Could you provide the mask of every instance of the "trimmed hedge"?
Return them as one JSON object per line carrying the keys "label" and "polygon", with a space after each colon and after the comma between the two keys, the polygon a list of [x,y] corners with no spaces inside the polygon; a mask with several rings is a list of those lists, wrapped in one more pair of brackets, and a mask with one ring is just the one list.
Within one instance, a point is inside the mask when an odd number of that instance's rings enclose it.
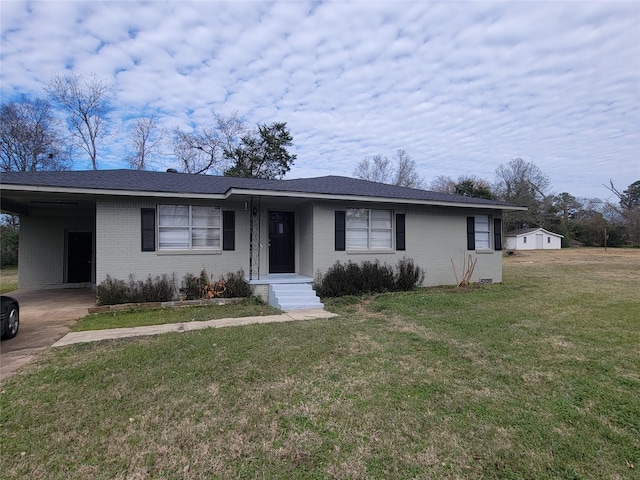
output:
{"label": "trimmed hedge", "polygon": [[196,300],[215,297],[226,298],[250,297],[253,293],[251,287],[244,280],[244,273],[241,269],[237,273],[228,272],[226,279],[222,277],[216,282],[212,281],[206,271],[202,270],[198,277],[188,273],[183,278],[179,296],[174,274],[171,278],[167,275],[158,276],[153,279],[149,276],[146,281],[138,281],[130,274],[128,282],[113,278],[107,274],[106,280],[99,284],[97,288],[97,305],[113,305],[131,303],[164,302],[173,300],[178,297],[187,300]]}
{"label": "trimmed hedge", "polygon": [[318,274],[314,282],[314,288],[321,297],[336,297],[348,295],[359,295],[369,293],[379,293],[391,291],[404,291],[411,290],[422,284],[425,274],[423,269],[415,265],[413,259],[402,258],[395,268],[385,263],[365,261],[359,264],[351,262],[343,264],[338,261],[324,275]]}
{"label": "trimmed hedge", "polygon": [[111,305],[127,303],[139,303],[171,301],[174,297],[175,291],[175,279],[165,274],[154,278],[149,276],[146,281],[136,280],[133,275],[129,275],[129,281],[114,279],[107,274],[106,280],[98,285],[96,294],[98,305]]}

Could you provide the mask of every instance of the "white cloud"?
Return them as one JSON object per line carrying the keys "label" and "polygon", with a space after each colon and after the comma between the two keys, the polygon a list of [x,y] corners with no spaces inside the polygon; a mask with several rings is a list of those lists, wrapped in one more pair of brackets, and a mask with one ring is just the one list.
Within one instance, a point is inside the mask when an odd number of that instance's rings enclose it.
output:
{"label": "white cloud", "polygon": [[79,73],[94,73],[114,83],[117,112],[126,117],[115,122],[109,157],[102,163],[116,167],[126,148],[126,118],[157,111],[165,128],[207,123],[213,110],[224,113],[237,111],[251,123],[286,121],[293,133],[298,159],[290,176],[337,174],[350,175],[359,159],[376,154],[391,156],[401,147],[414,157],[428,180],[439,175],[473,174],[492,180],[496,167],[518,156],[534,162],[551,177],[554,189],[582,196],[608,196],[602,185],[611,178],[622,187],[640,178],[640,5],[636,2],[495,2],[154,2],[39,2],[2,2],[1,86],[3,99],[20,92],[38,97],[53,74],[72,68]]}

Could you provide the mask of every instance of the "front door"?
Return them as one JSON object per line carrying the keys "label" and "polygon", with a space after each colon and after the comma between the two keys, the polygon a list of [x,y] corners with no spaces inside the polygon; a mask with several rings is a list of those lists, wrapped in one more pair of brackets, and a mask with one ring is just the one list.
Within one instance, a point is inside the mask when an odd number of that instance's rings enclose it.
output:
{"label": "front door", "polygon": [[91,282],[92,278],[92,257],[93,245],[91,232],[68,232],[67,237],[67,283],[74,283]]}
{"label": "front door", "polygon": [[294,236],[294,212],[275,212],[271,211],[269,214],[269,273],[294,273],[295,269]]}

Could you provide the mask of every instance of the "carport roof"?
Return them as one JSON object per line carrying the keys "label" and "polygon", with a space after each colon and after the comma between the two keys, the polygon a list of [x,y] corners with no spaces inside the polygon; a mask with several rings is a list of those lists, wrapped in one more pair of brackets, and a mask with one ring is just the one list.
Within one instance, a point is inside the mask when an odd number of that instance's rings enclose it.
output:
{"label": "carport roof", "polygon": [[291,197],[302,196],[306,197],[401,201],[408,203],[418,203],[514,210],[524,208],[497,201],[429,191],[380,183],[340,176],[329,176],[283,180],[274,180],[164,172],[129,170],[119,170],[35,172],[3,172],[0,177],[0,184],[3,190],[34,191],[126,195],[128,191],[133,195],[148,194],[166,194],[227,197],[234,194],[287,196]]}

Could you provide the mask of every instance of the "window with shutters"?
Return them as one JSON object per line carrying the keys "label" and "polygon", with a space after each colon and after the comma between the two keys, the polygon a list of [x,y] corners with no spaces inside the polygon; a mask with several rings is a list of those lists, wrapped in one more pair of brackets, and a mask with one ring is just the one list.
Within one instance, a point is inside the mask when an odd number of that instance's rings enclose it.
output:
{"label": "window with shutters", "polygon": [[182,205],[158,205],[158,250],[197,250],[212,249],[217,250],[221,249],[221,211],[219,207]]}
{"label": "window with shutters", "polygon": [[347,250],[380,250],[393,248],[393,233],[392,210],[358,209],[346,209],[346,246]]}
{"label": "window with shutters", "polygon": [[502,250],[502,218],[494,218],[490,215],[476,215],[467,218],[467,250]]}

